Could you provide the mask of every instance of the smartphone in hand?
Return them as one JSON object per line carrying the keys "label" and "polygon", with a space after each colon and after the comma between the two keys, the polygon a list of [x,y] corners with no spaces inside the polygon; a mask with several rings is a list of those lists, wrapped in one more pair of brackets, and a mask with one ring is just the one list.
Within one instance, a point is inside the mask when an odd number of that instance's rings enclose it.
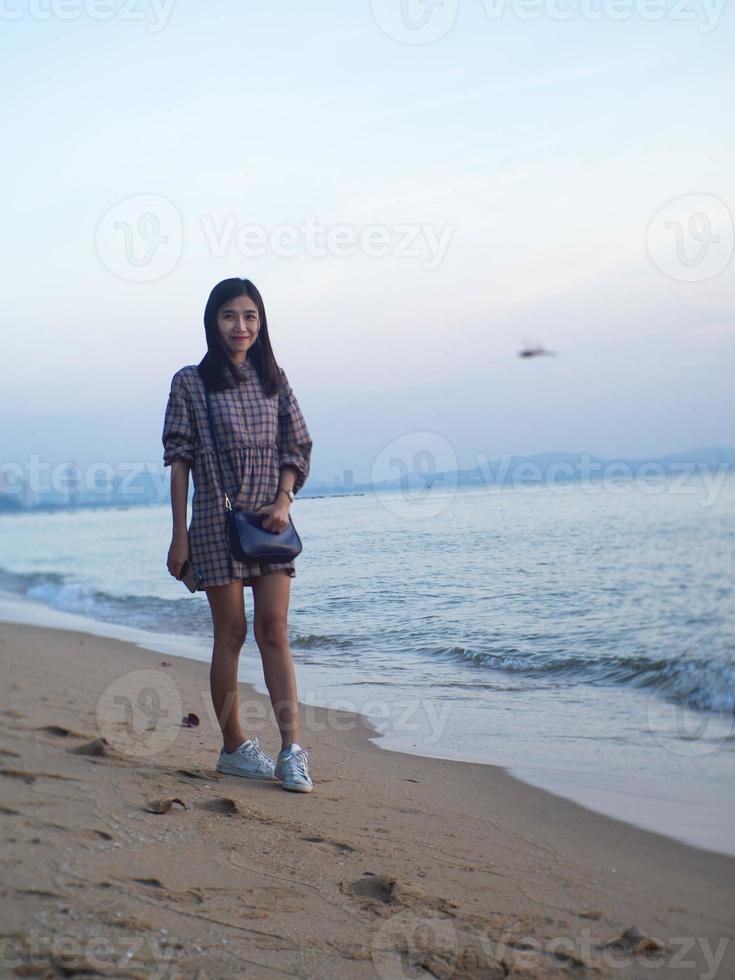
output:
{"label": "smartphone in hand", "polygon": [[186,585],[190,592],[194,593],[202,580],[201,574],[197,571],[187,558],[181,567],[180,579]]}

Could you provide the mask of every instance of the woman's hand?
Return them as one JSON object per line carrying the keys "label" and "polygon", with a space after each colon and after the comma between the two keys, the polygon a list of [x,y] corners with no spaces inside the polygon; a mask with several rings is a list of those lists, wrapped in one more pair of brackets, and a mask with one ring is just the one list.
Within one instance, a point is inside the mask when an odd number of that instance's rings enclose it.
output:
{"label": "woman's hand", "polygon": [[269,515],[261,522],[263,527],[275,533],[282,531],[289,525],[289,517],[290,501],[285,494],[279,493],[275,501],[270,504],[262,506],[256,510],[256,513]]}
{"label": "woman's hand", "polygon": [[190,544],[188,531],[184,530],[179,532],[174,532],[168,554],[167,565],[170,574],[180,580],[181,569],[185,561],[189,558],[190,552]]}

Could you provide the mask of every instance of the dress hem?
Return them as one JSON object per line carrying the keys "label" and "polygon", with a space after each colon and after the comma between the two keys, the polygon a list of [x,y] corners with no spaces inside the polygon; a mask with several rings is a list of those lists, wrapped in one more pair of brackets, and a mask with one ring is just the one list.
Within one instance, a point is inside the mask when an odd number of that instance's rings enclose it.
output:
{"label": "dress hem", "polygon": [[207,588],[231,584],[235,582],[242,582],[244,587],[252,585],[253,580],[275,571],[286,571],[290,578],[294,578],[296,574],[295,568],[282,567],[272,567],[260,573],[246,575],[236,576],[222,580],[202,582],[197,588],[196,592],[204,592]]}

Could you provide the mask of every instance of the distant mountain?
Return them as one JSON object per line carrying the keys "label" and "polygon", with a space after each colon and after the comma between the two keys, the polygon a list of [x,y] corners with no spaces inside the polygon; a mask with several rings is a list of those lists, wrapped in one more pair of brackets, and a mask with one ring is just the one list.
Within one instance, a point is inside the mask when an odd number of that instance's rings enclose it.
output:
{"label": "distant mountain", "polygon": [[683,453],[668,454],[660,458],[662,462],[696,462],[717,469],[721,464],[732,468],[735,464],[735,449],[724,447],[714,447],[696,449]]}

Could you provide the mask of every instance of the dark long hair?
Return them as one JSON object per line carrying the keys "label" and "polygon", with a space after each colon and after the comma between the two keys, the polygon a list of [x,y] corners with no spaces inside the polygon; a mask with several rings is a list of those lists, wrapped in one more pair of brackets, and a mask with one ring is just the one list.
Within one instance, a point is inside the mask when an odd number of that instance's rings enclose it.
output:
{"label": "dark long hair", "polygon": [[207,345],[207,352],[198,366],[199,374],[206,385],[215,391],[235,387],[242,381],[242,375],[229,354],[222,340],[217,321],[218,311],[233,298],[247,295],[256,305],[259,318],[259,329],[256,341],[247,351],[247,361],[253,365],[261,381],[266,395],[271,396],[277,393],[280,387],[280,376],[269,338],[266,313],[262,297],[255,285],[249,280],[235,277],[223,280],[212,289],[204,311],[204,322]]}

